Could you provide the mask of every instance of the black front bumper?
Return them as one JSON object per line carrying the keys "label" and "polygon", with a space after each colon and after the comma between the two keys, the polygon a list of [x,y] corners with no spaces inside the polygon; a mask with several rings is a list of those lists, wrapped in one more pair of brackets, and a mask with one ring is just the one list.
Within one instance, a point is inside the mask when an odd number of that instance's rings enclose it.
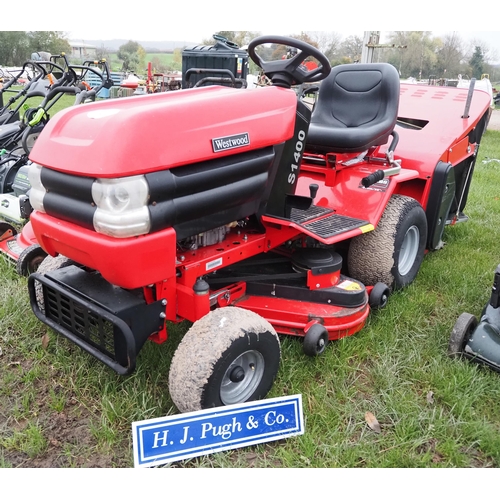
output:
{"label": "black front bumper", "polygon": [[[141,290],[126,290],[112,285],[102,278],[100,274],[83,270],[75,266],[68,266],[42,275],[37,273],[30,275],[28,283],[31,307],[37,318],[57,332],[73,342],[119,374],[124,375],[130,374],[135,368],[137,355],[150,335],[164,328],[164,315],[166,303],[162,301],[146,304]],[[44,294],[41,300],[40,286]]]}

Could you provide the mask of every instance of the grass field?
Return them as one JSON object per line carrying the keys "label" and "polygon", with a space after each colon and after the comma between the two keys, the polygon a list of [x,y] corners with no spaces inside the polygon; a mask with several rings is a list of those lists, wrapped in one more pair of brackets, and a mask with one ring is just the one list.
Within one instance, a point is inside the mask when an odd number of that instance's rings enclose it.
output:
{"label": "grass field", "polygon": [[[470,221],[445,228],[445,248],[427,255],[415,283],[391,296],[388,307],[371,315],[365,328],[354,336],[330,344],[325,354],[315,359],[304,357],[300,340],[282,336],[282,365],[269,397],[303,394],[306,433],[299,437],[174,463],[170,468],[392,468],[495,468],[500,466],[500,375],[470,362],[448,359],[446,352],[451,329],[462,311],[479,315],[490,294],[494,270],[500,262],[497,225],[500,221],[500,132],[487,131],[480,149],[466,211]],[[36,320],[29,306],[26,279],[18,276],[7,259],[0,257],[0,467],[113,467],[124,468],[133,466],[131,422],[177,413],[168,394],[168,370],[173,353],[188,325],[182,324],[171,328],[169,341],[163,345],[148,343],[139,355],[137,372],[123,379]],[[380,423],[380,432],[372,431],[364,416],[370,411]]]}

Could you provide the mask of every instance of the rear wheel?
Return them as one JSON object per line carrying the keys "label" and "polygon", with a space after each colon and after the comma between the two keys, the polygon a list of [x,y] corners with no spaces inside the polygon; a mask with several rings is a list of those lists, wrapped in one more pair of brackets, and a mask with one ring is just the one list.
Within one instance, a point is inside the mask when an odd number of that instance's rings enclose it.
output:
{"label": "rear wheel", "polygon": [[253,312],[233,307],[224,307],[211,312],[196,322],[185,335],[173,356],[169,377],[169,389],[173,402],[182,413],[208,408],[241,403],[264,398],[271,388],[279,368],[280,356],[280,345],[278,337],[272,326],[264,319]]}
{"label": "rear wheel", "polygon": [[415,278],[420,268],[424,255],[427,236],[427,221],[425,213],[421,205],[413,198],[395,194],[390,200],[378,225],[375,230],[357,237],[351,241],[348,256],[348,265],[351,276],[369,286],[374,286],[379,282],[384,283],[392,289],[400,289],[410,284]]}

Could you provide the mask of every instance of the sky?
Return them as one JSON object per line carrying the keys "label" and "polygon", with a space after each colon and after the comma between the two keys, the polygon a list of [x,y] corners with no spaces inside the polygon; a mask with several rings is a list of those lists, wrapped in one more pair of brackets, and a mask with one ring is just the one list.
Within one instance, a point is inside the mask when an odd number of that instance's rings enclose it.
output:
{"label": "sky", "polygon": [[[481,28],[488,27],[490,18],[495,22],[486,9],[483,16],[479,10],[474,10],[474,15],[468,15],[456,0],[454,9],[437,0],[420,0],[409,3],[389,1],[378,4],[372,0],[357,0],[353,2],[308,2],[292,0],[277,2],[262,0],[222,2],[212,1],[169,2],[153,0],[148,2],[94,2],[95,13],[87,3],[80,13],[78,5],[69,8],[66,0],[50,0],[50,15],[19,16],[9,20],[9,30],[55,30],[65,32],[70,40],[91,40],[130,39],[138,41],[177,41],[198,42],[204,39],[210,39],[213,33],[220,30],[250,30],[269,35],[287,35],[304,31],[333,31],[343,36],[354,35],[362,36],[364,30],[376,29],[385,32],[400,30],[422,30],[433,31],[436,36],[457,31],[464,40],[478,39],[484,41],[492,51],[498,52],[500,60],[500,31],[482,31]],[[40,11],[39,0],[25,0],[22,5],[28,12]]]}

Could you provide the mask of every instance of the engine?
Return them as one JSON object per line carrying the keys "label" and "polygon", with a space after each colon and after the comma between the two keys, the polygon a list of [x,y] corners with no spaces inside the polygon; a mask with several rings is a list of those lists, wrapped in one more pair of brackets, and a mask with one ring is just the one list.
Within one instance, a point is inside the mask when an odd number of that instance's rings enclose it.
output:
{"label": "engine", "polygon": [[233,227],[236,227],[239,223],[235,222],[210,230],[206,231],[194,236],[185,239],[179,242],[178,246],[181,251],[192,250],[218,244],[222,242]]}

